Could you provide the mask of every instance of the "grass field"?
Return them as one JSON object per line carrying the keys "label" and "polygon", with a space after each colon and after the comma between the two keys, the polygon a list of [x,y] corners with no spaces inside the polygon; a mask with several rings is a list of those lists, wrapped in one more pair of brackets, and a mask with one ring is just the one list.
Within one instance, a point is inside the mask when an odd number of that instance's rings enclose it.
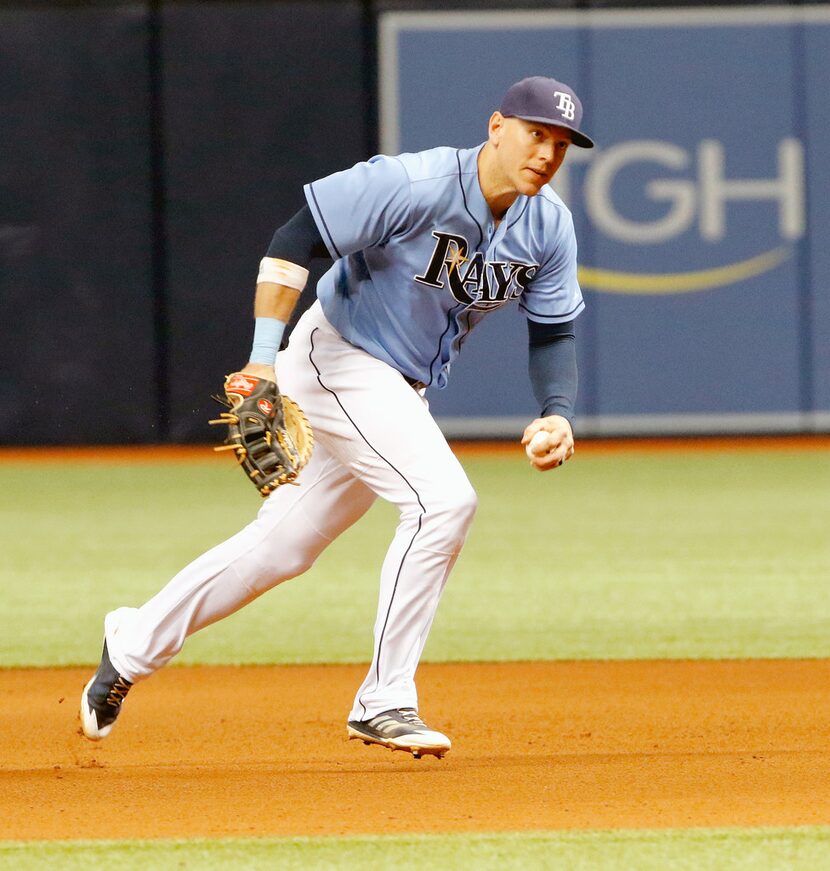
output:
{"label": "grass field", "polygon": [[[830,458],[826,451],[690,451],[686,452],[586,454],[553,475],[532,474],[521,457],[466,457],[463,462],[480,496],[479,515],[441,606],[424,658],[431,660],[830,657]],[[103,613],[119,604],[140,604],[192,557],[238,529],[258,509],[258,498],[232,467],[208,457],[202,462],[63,464],[45,457],[40,464],[0,463],[0,517],[3,538],[0,667],[97,663]],[[0,868],[78,867],[116,860],[121,868],[465,867],[786,869],[830,867],[830,836],[825,828],[788,830],[637,832],[462,837],[310,839],[161,843],[0,845]],[[324,554],[310,572],[190,640],[177,663],[362,662],[369,658],[378,568],[395,523],[394,511],[380,504]]]}
{"label": "grass field", "polygon": [[[478,517],[446,592],[425,655],[426,660],[808,657],[830,656],[830,598],[826,586],[830,556],[830,460],[822,451],[653,454],[635,452],[586,456],[550,475],[533,474],[522,459],[470,457],[464,463],[481,499]],[[200,463],[143,465],[38,465],[1,464],[3,547],[1,616],[9,630],[0,636],[0,666],[96,663],[104,613],[115,606],[141,604],[193,557],[234,532],[255,514],[259,500],[232,467],[209,458]],[[395,524],[394,510],[380,503],[320,557],[310,572],[271,592],[246,609],[189,640],[179,663],[362,662],[370,658],[378,570]],[[32,490],[33,477],[50,487]]]}
{"label": "grass field", "polygon": [[549,869],[555,871],[701,871],[706,868],[715,871],[817,871],[830,866],[830,830],[805,828],[801,829],[639,831],[629,832],[533,833],[510,835],[494,835],[263,839],[221,841],[57,843],[0,846],[0,871],[38,871],[45,867],[82,871],[105,864],[115,865],[122,871],[180,871],[219,871],[226,868],[236,871],[296,871],[370,868],[403,871],[442,871],[446,869],[475,869],[479,871],[515,871],[522,869]]}

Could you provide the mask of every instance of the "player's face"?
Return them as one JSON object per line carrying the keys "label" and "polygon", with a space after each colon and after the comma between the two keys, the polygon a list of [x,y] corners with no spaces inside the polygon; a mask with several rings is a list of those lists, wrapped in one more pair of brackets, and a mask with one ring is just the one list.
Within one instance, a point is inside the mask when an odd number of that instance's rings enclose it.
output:
{"label": "player's face", "polygon": [[550,182],[563,161],[571,141],[571,132],[563,127],[532,122],[512,117],[506,118],[497,113],[491,119],[490,140],[496,147],[497,161],[505,180],[519,193],[526,196],[534,196]]}

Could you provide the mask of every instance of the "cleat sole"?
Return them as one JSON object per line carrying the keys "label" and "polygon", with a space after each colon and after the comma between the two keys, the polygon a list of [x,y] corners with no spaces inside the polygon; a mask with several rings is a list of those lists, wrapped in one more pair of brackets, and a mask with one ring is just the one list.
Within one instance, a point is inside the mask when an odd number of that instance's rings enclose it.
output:
{"label": "cleat sole", "polygon": [[350,726],[347,727],[349,740],[361,740],[365,746],[375,745],[380,747],[384,747],[392,751],[403,751],[409,753],[416,759],[420,759],[426,755],[431,755],[441,759],[445,756],[449,748],[445,747],[424,747],[410,744],[406,745],[396,744],[392,741],[386,741],[379,738],[368,737]]}
{"label": "cleat sole", "polygon": [[[420,759],[425,755],[431,755],[440,759],[452,748],[448,737],[427,728],[423,728],[424,724],[419,721],[420,729],[415,728],[411,731],[402,731],[398,725],[389,731],[393,734],[383,734],[382,729],[373,728],[368,722],[347,721],[347,734],[349,739],[360,740],[366,745],[374,744],[394,751],[398,750],[411,754],[414,759]],[[395,729],[399,734],[394,734]]]}
{"label": "cleat sole", "polygon": [[92,741],[99,741],[106,737],[110,732],[112,728],[112,724],[101,728],[98,727],[97,718],[94,711],[90,711],[87,699],[87,694],[94,681],[94,676],[86,685],[83,690],[80,705],[80,717],[83,733],[86,738]]}

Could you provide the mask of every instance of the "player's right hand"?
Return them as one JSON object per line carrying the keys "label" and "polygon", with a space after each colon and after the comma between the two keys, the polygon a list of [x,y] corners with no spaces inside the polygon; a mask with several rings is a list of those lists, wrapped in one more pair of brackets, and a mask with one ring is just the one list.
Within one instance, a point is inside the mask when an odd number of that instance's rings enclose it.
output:
{"label": "player's right hand", "polygon": [[244,368],[240,370],[242,373],[252,375],[276,383],[275,367],[266,364],[249,362]]}
{"label": "player's right hand", "polygon": [[529,458],[532,466],[541,472],[557,468],[574,454],[574,439],[571,425],[567,419],[558,415],[553,415],[543,418],[538,418],[526,427],[521,441],[522,445],[527,446],[538,432],[546,432],[549,436],[549,445],[547,451],[539,455],[530,455]]}

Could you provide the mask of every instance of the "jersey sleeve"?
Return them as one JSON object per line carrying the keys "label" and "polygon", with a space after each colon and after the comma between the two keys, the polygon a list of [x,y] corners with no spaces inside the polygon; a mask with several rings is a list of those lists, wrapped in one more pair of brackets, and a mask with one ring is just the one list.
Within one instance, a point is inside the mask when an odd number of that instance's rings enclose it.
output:
{"label": "jersey sleeve", "polygon": [[560,213],[560,220],[551,250],[521,295],[519,305],[529,320],[544,323],[559,323],[574,319],[585,307],[577,276],[577,244],[571,216],[569,212]]}
{"label": "jersey sleeve", "polygon": [[408,224],[411,201],[409,177],[402,163],[395,158],[381,155],[306,185],[304,189],[307,202],[322,237],[332,257],[336,259],[382,243]]}

